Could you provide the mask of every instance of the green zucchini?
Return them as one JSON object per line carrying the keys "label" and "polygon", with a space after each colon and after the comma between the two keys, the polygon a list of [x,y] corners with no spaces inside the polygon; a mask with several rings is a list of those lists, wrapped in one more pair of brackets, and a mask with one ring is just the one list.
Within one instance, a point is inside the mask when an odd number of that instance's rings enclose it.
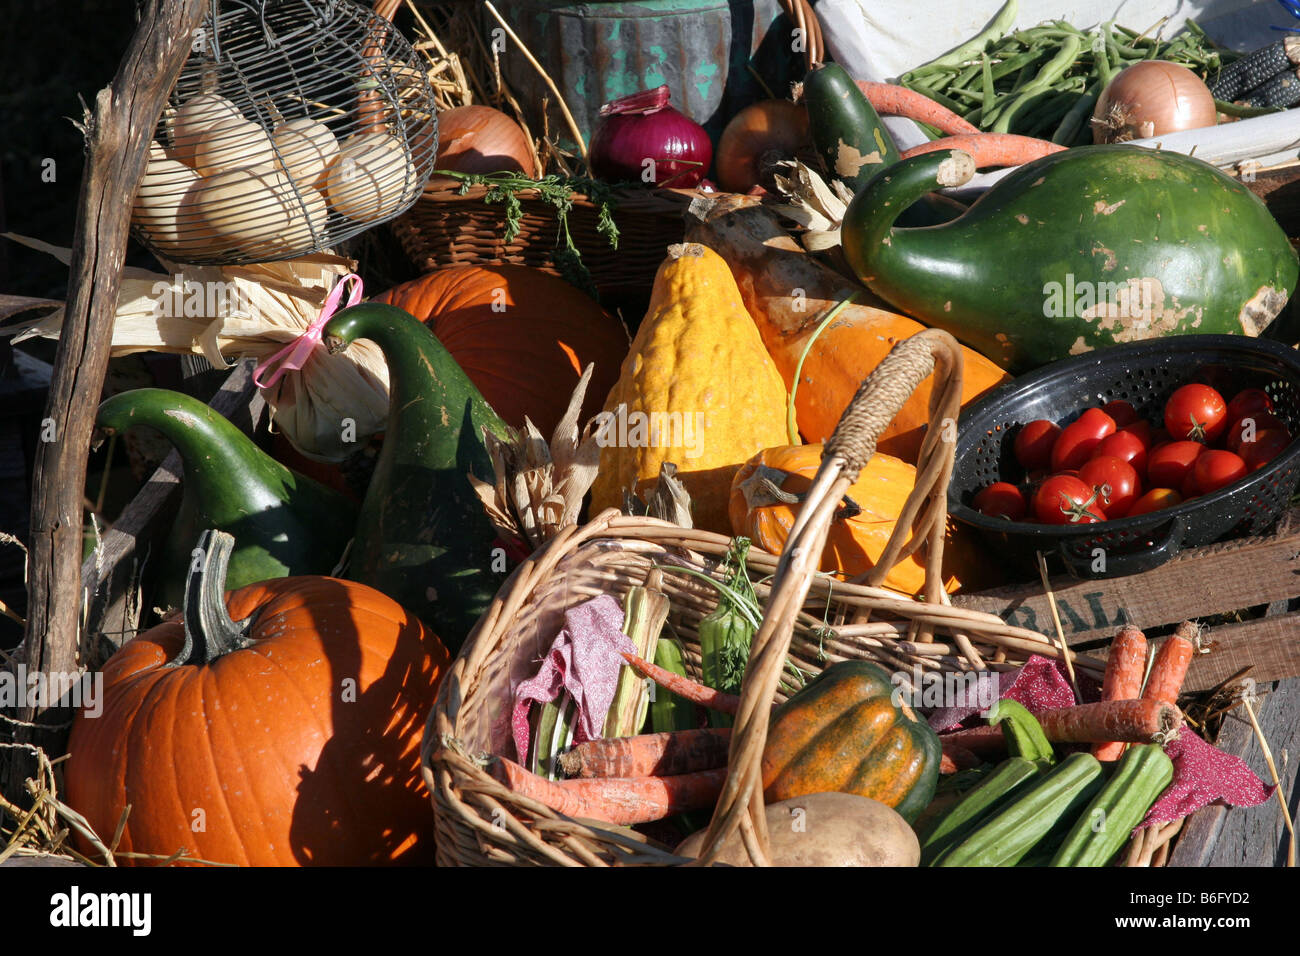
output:
{"label": "green zucchini", "polygon": [[425,620],[454,654],[490,603],[501,580],[492,570],[495,532],[467,474],[491,483],[495,475],[483,434],[485,428],[503,438],[508,430],[453,358],[425,324],[395,306],[365,303],[341,310],[324,326],[325,343],[331,352],[339,352],[357,339],[371,339],[384,353],[390,380],[390,405],[384,443],[359,514],[348,577],[382,591]]}
{"label": "green zucchini", "polygon": [[1027,782],[1039,774],[1039,768],[1033,761],[1016,756],[1002,762],[981,784],[964,796],[957,805],[921,837],[921,866],[930,866],[946,851],[962,840],[990,816]]}
{"label": "green zucchini", "polygon": [[[650,688],[653,697],[650,707],[650,722],[652,732],[658,733],[694,729],[698,726],[695,714],[695,704],[657,685]],[[681,648],[675,640],[662,636],[656,647],[653,664],[665,670],[683,677],[687,676]]]}
{"label": "green zucchini", "polygon": [[814,146],[832,177],[841,181],[854,193],[878,172],[898,162],[900,154],[893,139],[868,99],[842,66],[835,64],[813,66],[803,80],[803,95],[808,114]]}
{"label": "green zucchini", "polygon": [[1062,818],[1072,818],[1102,787],[1102,767],[1097,759],[1084,751],[1070,755],[1016,796],[938,859],[934,865],[944,867],[991,866],[1015,866],[1045,837]]}
{"label": "green zucchini", "polygon": [[1078,819],[1051,861],[1052,866],[1099,867],[1108,865],[1121,850],[1131,833],[1173,779],[1173,763],[1158,744],[1143,744],[1130,747],[1124,754],[1115,773]]}
{"label": "green zucchini", "polygon": [[183,393],[157,388],[141,388],[114,395],[99,405],[95,424],[110,434],[141,424],[157,430],[173,444],[181,459],[183,476],[180,508],[170,526],[159,568],[155,604],[180,608],[196,542],[206,529],[228,532],[235,540],[225,580],[230,591],[263,580],[293,575],[330,574],[343,556],[352,533],[357,506],[346,497],[290,469],[264,453],[247,435],[208,405]]}
{"label": "green zucchini", "polygon": [[1125,342],[1181,334],[1206,333],[1258,335],[1282,311],[1300,276],[1300,262],[1270,210],[1244,186],[1203,161],[1179,154],[1126,145],[1074,147],[1025,164],[995,184],[964,215],[946,224],[922,229],[898,228],[898,214],[931,189],[965,184],[975,170],[968,154],[952,150],[927,153],[901,162],[871,180],[849,204],[841,228],[845,259],[857,276],[880,297],[923,323],[940,327],[1012,372],[1023,372],[1055,360]]}
{"label": "green zucchini", "polygon": [[991,726],[1002,725],[1009,755],[1027,760],[1047,770],[1056,761],[1053,749],[1037,719],[1022,705],[1011,699],[998,699],[989,709],[987,718]]}

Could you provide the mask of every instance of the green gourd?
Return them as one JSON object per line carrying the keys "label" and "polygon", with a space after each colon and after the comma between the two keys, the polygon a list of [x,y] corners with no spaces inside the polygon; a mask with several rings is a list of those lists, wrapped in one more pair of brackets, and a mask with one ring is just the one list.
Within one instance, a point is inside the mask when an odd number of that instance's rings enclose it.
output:
{"label": "green gourd", "polygon": [[113,395],[100,405],[95,423],[109,433],[140,425],[156,429],[174,445],[182,460],[182,500],[159,561],[156,605],[180,607],[193,552],[201,534],[209,528],[225,531],[235,538],[226,581],[230,590],[260,581],[293,575],[328,574],[339,564],[351,534],[357,506],[343,495],[288,468],[261,451],[248,436],[212,408],[190,396],[166,389],[144,388]]}
{"label": "green gourd", "polygon": [[423,323],[395,306],[365,303],[338,311],[324,327],[325,344],[331,352],[339,352],[358,339],[372,340],[385,354],[390,379],[390,406],[384,442],[357,519],[348,577],[382,591],[421,617],[454,654],[490,603],[502,579],[494,554],[496,535],[467,474],[492,482],[494,473],[482,430],[504,438],[508,430],[446,349]]}
{"label": "green gourd", "polygon": [[860,279],[884,300],[928,325],[938,326],[1012,371],[1025,371],[1052,361],[1121,343],[1179,334],[1205,333],[1259,335],[1282,310],[1296,284],[1300,264],[1284,233],[1265,205],[1244,186],[1203,161],[1179,154],[1125,145],[1075,147],[1025,164],[995,184],[957,220],[928,228],[897,228],[898,214],[931,189],[965,184],[975,170],[969,155],[951,149],[907,159],[876,175],[850,202],[841,227],[845,259]]}

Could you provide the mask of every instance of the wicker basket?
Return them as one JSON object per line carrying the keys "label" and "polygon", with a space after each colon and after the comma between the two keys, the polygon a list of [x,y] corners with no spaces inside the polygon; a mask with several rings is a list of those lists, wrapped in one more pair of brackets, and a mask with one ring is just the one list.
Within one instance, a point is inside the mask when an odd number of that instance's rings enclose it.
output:
{"label": "wicker basket", "polygon": [[[817,562],[836,506],[875,448],[875,438],[932,368],[938,379],[931,408],[932,426],[957,413],[960,397],[960,350],[947,332],[927,330],[899,344],[859,390],[824,453],[823,461],[781,559],[751,550],[749,566],[767,613],[752,647],[733,735],[728,775],[702,862],[719,840],[739,828],[753,837],[753,857],[765,852],[761,789],[756,786],[770,707],[800,687],[805,677],[840,659],[874,659],[892,671],[909,674],[914,666],[936,670],[1014,669],[1032,654],[1059,659],[1062,651],[1040,633],[1010,626],[996,616],[950,607],[940,580],[947,486],[953,463],[953,445],[933,426],[921,453],[917,482],[886,551],[865,582],[846,584],[817,573]],[[730,542],[726,537],[645,518],[622,516],[610,510],[581,527],[567,528],[515,570],[475,629],[445,679],[425,732],[422,768],[432,791],[440,865],[543,865],[672,864],[686,862],[632,830],[564,817],[503,787],[482,769],[485,753],[509,753],[512,687],[532,674],[561,625],[564,610],[601,593],[620,596],[658,567],[673,607],[668,624],[687,649],[688,665],[699,675],[698,622],[717,605],[716,591],[694,577],[672,571],[684,567],[714,573]],[[874,586],[895,562],[923,544],[927,547],[926,601],[910,599]],[[1103,662],[1072,654],[1075,668],[1099,675]]]}
{"label": "wicker basket", "polygon": [[[539,197],[535,189],[516,192],[522,212],[518,234],[506,242],[506,204],[484,202],[487,186],[473,186],[462,196],[459,187],[444,180],[429,184],[411,209],[392,224],[402,248],[418,269],[425,272],[456,265],[521,264],[559,275],[555,259],[560,228],[554,207]],[[648,299],[654,277],[669,245],[683,241],[685,229],[684,215],[696,191],[619,189],[612,204],[612,214],[620,234],[617,250],[598,232],[599,206],[584,196],[576,193],[567,217],[569,233],[582,256],[602,303]]]}

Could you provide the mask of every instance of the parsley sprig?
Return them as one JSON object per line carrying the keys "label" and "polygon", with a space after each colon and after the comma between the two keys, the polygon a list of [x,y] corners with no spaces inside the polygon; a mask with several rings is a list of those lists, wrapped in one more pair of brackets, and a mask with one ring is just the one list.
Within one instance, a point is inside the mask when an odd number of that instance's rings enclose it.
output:
{"label": "parsley sprig", "polygon": [[612,214],[615,206],[614,191],[609,185],[584,177],[569,177],[555,174],[533,179],[519,173],[465,174],[448,171],[437,171],[436,175],[449,175],[461,180],[459,195],[466,195],[472,186],[481,185],[488,187],[483,200],[488,204],[504,203],[506,215],[505,241],[510,242],[519,234],[523,212],[518,193],[524,190],[535,190],[539,198],[556,209],[557,233],[554,260],[562,275],[594,298],[598,298],[594,282],[569,229],[568,215],[573,206],[575,194],[585,195],[598,209],[597,231],[617,251],[619,231]]}

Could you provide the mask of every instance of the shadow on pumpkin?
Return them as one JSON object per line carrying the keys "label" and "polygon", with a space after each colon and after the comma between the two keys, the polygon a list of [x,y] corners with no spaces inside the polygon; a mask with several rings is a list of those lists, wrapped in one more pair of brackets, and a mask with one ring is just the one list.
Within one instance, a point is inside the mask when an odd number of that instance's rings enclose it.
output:
{"label": "shadow on pumpkin", "polygon": [[332,731],[313,769],[300,764],[298,792],[290,827],[291,852],[302,865],[432,865],[434,861],[434,824],[429,792],[421,777],[419,751],[423,727],[450,659],[446,651],[426,629],[428,644],[419,644],[420,627],[409,613],[394,652],[384,662],[378,650],[363,655],[364,631],[376,613],[349,601],[344,586],[330,581],[323,593],[338,589],[338,602],[320,602],[310,609],[320,633],[328,638],[325,663],[329,669]]}

